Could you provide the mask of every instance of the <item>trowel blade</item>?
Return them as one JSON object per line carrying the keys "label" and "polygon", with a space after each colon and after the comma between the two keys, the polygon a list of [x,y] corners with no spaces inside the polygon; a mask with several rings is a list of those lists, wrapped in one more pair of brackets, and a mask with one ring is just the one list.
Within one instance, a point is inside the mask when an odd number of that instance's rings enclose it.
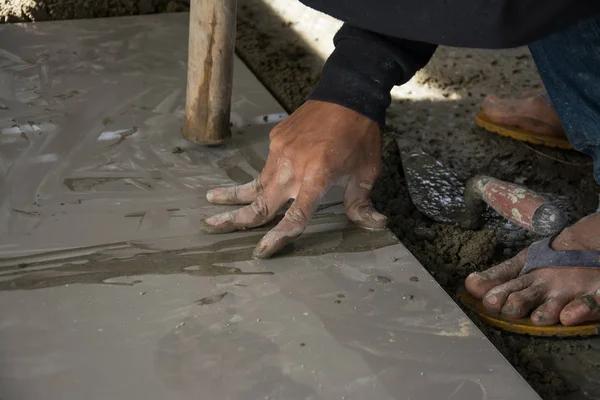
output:
{"label": "trowel blade", "polygon": [[457,223],[457,217],[465,211],[464,195],[465,185],[453,170],[447,168],[433,157],[419,149],[410,151],[401,151],[402,164],[412,202],[419,211],[434,221],[446,223]]}

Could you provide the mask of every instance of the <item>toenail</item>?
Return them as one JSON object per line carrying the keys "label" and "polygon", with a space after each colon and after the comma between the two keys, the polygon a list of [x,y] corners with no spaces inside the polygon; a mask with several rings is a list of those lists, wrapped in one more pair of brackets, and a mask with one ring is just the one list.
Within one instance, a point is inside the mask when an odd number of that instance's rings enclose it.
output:
{"label": "toenail", "polygon": [[[479,272],[472,272],[469,276],[469,278],[477,278],[481,280],[485,280],[485,277]],[[599,290],[600,292],[600,289]]]}
{"label": "toenail", "polygon": [[496,286],[488,291],[488,296],[495,296],[501,294],[506,294],[506,293],[501,286]]}
{"label": "toenail", "polygon": [[536,311],[538,312],[534,312],[534,313],[532,316],[533,319],[538,322],[542,322],[546,320],[547,319],[545,315],[540,311]]}
{"label": "toenail", "polygon": [[499,299],[495,296],[493,295],[489,295],[485,297],[486,302],[490,303],[489,304],[493,305],[497,304],[498,300]]}
{"label": "toenail", "polygon": [[582,299],[583,302],[587,305],[589,309],[593,311],[596,311],[600,310],[600,306],[594,297],[590,296],[584,296]]}
{"label": "toenail", "polygon": [[502,312],[505,313],[510,314],[514,311],[514,307],[511,305],[507,305],[502,308]]}

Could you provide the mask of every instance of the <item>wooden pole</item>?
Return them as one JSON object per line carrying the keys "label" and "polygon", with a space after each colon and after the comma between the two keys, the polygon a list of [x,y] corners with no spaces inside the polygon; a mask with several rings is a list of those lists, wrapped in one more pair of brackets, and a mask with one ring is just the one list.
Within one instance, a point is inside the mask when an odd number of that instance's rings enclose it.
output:
{"label": "wooden pole", "polygon": [[237,0],[191,0],[189,29],[188,74],[185,119],[182,134],[184,138],[194,143],[206,145],[217,145],[222,143],[231,136],[230,127],[230,115],[235,41]]}

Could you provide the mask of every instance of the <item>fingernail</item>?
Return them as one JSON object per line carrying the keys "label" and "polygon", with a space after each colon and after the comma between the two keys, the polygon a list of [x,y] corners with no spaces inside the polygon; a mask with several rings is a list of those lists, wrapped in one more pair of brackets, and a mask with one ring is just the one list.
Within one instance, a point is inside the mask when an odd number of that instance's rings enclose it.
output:
{"label": "fingernail", "polygon": [[214,225],[216,224],[218,219],[216,218],[218,217],[214,216],[212,217],[207,218],[203,220],[202,220],[205,224],[210,225]]}
{"label": "fingernail", "polygon": [[218,194],[217,189],[214,189],[207,191],[206,197],[208,201],[212,201],[217,195]]}
{"label": "fingernail", "polygon": [[378,222],[382,222],[387,220],[387,218],[386,216],[382,214],[377,212],[373,212],[372,215],[372,219]]}
{"label": "fingernail", "polygon": [[204,219],[203,221],[207,224],[210,225],[218,225],[231,220],[233,217],[232,213],[228,212],[220,214]]}
{"label": "fingernail", "polygon": [[263,246],[259,247],[256,247],[253,252],[252,256],[256,259],[265,259],[266,257],[265,251],[265,247]]}

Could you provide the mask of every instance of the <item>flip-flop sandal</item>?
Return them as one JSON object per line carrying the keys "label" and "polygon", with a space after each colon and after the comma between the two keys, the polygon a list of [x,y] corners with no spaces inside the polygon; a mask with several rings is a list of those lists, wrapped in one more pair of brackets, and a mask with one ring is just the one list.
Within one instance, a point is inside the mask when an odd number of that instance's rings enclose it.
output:
{"label": "flip-flop sandal", "polygon": [[[482,321],[488,325],[513,333],[549,337],[587,336],[600,335],[600,321],[574,326],[566,326],[559,324],[552,326],[542,326],[534,325],[530,318],[512,319],[500,314],[489,311],[484,307],[482,301],[472,296],[462,287],[457,294],[459,301],[472,311],[479,315]],[[551,248],[551,244],[556,235],[533,244],[529,248],[525,265],[519,275],[523,275],[535,270],[543,268],[570,267],[600,268],[600,251],[556,251]]]}
{"label": "flip-flop sandal", "polygon": [[[538,145],[543,145],[549,147],[565,149],[574,149],[566,137],[544,135],[528,131],[517,127],[495,123],[480,108],[475,117],[475,123],[482,128],[490,132],[498,134],[502,136],[512,138],[520,141]],[[550,102],[550,99],[544,95],[540,95],[545,101]]]}

